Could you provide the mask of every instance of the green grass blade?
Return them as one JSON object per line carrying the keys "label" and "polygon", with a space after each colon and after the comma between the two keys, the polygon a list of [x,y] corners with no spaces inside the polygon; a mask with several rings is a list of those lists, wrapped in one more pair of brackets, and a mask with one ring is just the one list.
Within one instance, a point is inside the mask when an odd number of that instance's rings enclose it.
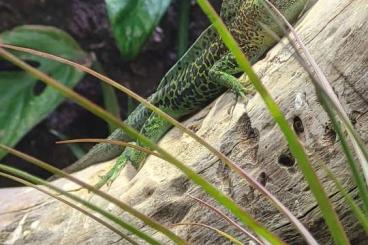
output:
{"label": "green grass blade", "polygon": [[[274,244],[285,244],[274,235],[256,221],[242,209],[229,198],[215,188],[214,186],[207,182],[192,170],[184,165],[179,164],[178,168],[179,168],[194,181],[201,186],[214,198],[226,208],[227,208],[246,225],[247,225],[258,234]],[[82,181],[44,162],[13,149],[0,144],[0,148],[14,155],[32,163],[55,174],[66,178],[77,184],[115,204],[119,207],[140,219],[145,223],[165,234],[168,231],[162,231],[162,229],[166,229],[152,220],[120,201],[106,193],[105,193]]]}
{"label": "green grass blade", "polygon": [[[101,87],[103,100],[104,104],[104,108],[109,112],[116,117],[120,119],[120,108],[116,93],[115,92],[114,88],[111,87],[106,85],[105,83],[101,83]],[[102,65],[97,61],[96,57],[94,57],[93,66],[96,70],[97,71],[102,74],[104,73],[102,67]],[[116,125],[110,123],[108,124],[110,133],[111,133],[117,128]]]}
{"label": "green grass blade", "polygon": [[0,163],[0,170],[1,170],[31,182],[32,183],[45,186],[77,202],[102,215],[120,226],[125,229],[152,244],[160,245],[161,243],[146,234],[142,232],[137,228],[127,223],[115,215],[102,209],[95,205],[78,197],[77,195],[72,194],[57,187],[41,179],[19,170],[5,165]]}
{"label": "green grass blade", "polygon": [[[346,138],[341,129],[340,125],[335,116],[335,112],[330,108],[334,108],[337,113],[342,120],[346,129],[350,125],[352,131],[356,132],[353,128],[349,120],[348,125],[344,122],[343,118],[346,118],[347,116],[343,108],[332,89],[330,88],[330,84],[324,74],[303,43],[299,35],[283,15],[278,11],[276,7],[267,0],[265,0],[276,14],[278,15],[291,31],[295,39],[294,41],[288,34],[287,36],[290,42],[296,51],[297,56],[296,57],[299,62],[308,73],[316,89],[316,93],[321,104],[331,120],[338,135],[341,140],[340,141],[343,151],[347,158],[350,169],[351,169],[354,180],[357,185],[360,197],[362,198],[365,212],[368,213],[368,189],[363,177],[360,173],[360,169],[355,160],[353,154],[348,145]],[[269,12],[282,28],[282,24],[271,10]],[[299,48],[300,46],[306,58],[304,59]],[[354,144],[355,149],[359,151],[356,147],[360,147],[358,143]],[[312,66],[315,72],[313,72],[308,64]],[[360,159],[365,158],[361,154]],[[318,77],[314,75],[318,73]],[[364,165],[364,161],[360,163]],[[353,142],[356,139],[352,138]],[[285,28],[284,31],[286,33]]]}
{"label": "green grass blade", "polygon": [[[306,59],[299,59],[299,61],[304,60],[301,63],[306,70],[313,79],[314,85],[321,90],[325,94],[337,113],[340,119],[343,123],[348,132],[353,144],[353,148],[354,148],[359,160],[366,182],[365,184],[368,185],[368,150],[361,138],[352,125],[348,116],[335,93],[328,80],[302,41],[300,37],[293,27],[274,5],[273,5],[267,0],[264,1],[267,3],[282,20],[287,26],[289,28],[295,39],[295,41],[287,35],[290,42],[293,46],[297,54],[302,58],[302,53],[305,55]],[[279,23],[280,27],[283,27],[282,23],[278,20],[277,16],[273,18]],[[309,65],[313,67],[313,71],[310,69]],[[308,61],[308,66],[305,61],[305,60]],[[273,12],[269,11],[273,14],[271,15],[274,16]],[[298,43],[298,46],[294,43]],[[300,48],[302,51],[299,50],[299,46]]]}
{"label": "green grass blade", "polygon": [[231,225],[235,227],[243,233],[250,237],[256,243],[260,245],[261,245],[265,244],[262,242],[256,237],[238,224],[235,221],[220,210],[208,203],[198,198],[191,195],[188,195],[188,196],[216,213],[225,220]]}
{"label": "green grass blade", "polygon": [[105,192],[102,191],[87,183],[82,181],[75,177],[63,171],[58,169],[47,163],[28,155],[6,146],[0,144],[0,148],[6,151],[11,154],[16,156],[41,168],[46,170],[58,176],[63,177],[75,183],[80,186],[114,204],[123,210],[127,212],[133,216],[139,219],[147,225],[161,232],[171,238],[170,236],[173,236],[173,240],[175,239],[178,244],[186,244],[186,242],[180,238],[175,238],[176,235],[172,233],[169,229],[148,217],[121,201]]}
{"label": "green grass blade", "polygon": [[[105,109],[112,114],[117,117],[120,118],[120,110],[119,105],[116,94],[114,88],[113,88],[109,86],[104,83],[101,83],[102,94],[103,98],[104,104]],[[117,127],[112,124],[109,124],[109,130],[111,134]]]}
{"label": "green grass blade", "polygon": [[340,124],[336,118],[334,113],[331,108],[330,104],[322,93],[324,92],[317,90],[317,94],[320,101],[325,110],[329,116],[336,132],[340,140],[339,140],[344,153],[347,159],[354,181],[357,186],[359,195],[363,203],[363,207],[367,216],[368,213],[368,189],[364,182],[363,176],[361,175],[360,170],[355,161],[353,154],[348,145],[347,139],[342,130]]}
{"label": "green grass blade", "polygon": [[[62,58],[57,56],[34,50],[0,43],[0,47],[8,48],[14,50],[31,53],[48,59],[53,60],[69,65],[98,78],[130,96],[157,114],[194,139],[206,148],[217,157],[231,169],[236,172],[256,189],[266,196],[276,208],[288,218],[303,235],[309,233],[302,224],[285,206],[250,174],[245,171],[226,156],[211,145],[202,138],[187,128],[182,124],[153,105],[146,100],[120,84],[103,75],[98,73],[87,67],[71,61]],[[311,234],[303,236],[311,237]]]}
{"label": "green grass blade", "polygon": [[[144,136],[140,134],[134,129],[104,110],[78,94],[59,83],[50,77],[25,63],[13,55],[1,48],[0,49],[0,56],[20,67],[47,84],[60,92],[77,103],[101,118],[120,127],[130,136],[136,139],[152,149],[158,151],[162,156],[179,169],[196,183],[202,187],[209,194],[237,217],[246,225],[250,227],[256,233],[261,237],[275,244],[284,244],[280,239],[255,220],[243,209],[239,206],[230,198],[225,195],[190,168]],[[176,242],[180,244],[187,244],[184,240],[180,238],[166,228],[156,222],[151,221],[150,224]],[[149,221],[147,217],[143,217],[145,221]],[[135,215],[143,216],[139,212]],[[128,206],[126,209],[130,208],[131,212],[134,211]]]}
{"label": "green grass blade", "polygon": [[[72,90],[61,84],[47,75],[36,69],[19,59],[15,56],[1,48],[0,49],[0,56],[20,67],[47,84],[57,90],[65,96],[71,99],[77,103],[97,116],[121,128],[127,132],[127,134],[133,138],[136,138],[147,144],[149,146],[153,146],[153,148],[158,148],[158,147],[146,138],[141,136],[136,130],[130,127],[124,123],[119,119],[113,116],[111,113],[107,112],[87,99],[81,96]],[[187,244],[184,240],[177,236],[167,228],[143,215],[137,211],[133,209],[127,205],[124,205],[125,211],[129,210],[139,217],[145,219],[141,221],[149,222],[145,224],[152,225],[156,229],[160,231],[166,235],[171,239],[176,242],[180,244]],[[159,150],[164,151],[163,149],[159,148]]]}
{"label": "green grass blade", "polygon": [[211,226],[205,224],[199,223],[178,223],[173,225],[174,226],[198,226],[206,228],[211,230],[217,233],[223,237],[227,239],[232,242],[232,244],[240,245],[244,245],[244,244],[229,234],[225,232]]}
{"label": "green grass blade", "polygon": [[[349,241],[341,224],[321,184],[309,162],[303,147],[294,132],[289,126],[280,109],[268,92],[252,68],[249,62],[235,40],[213,8],[208,2],[207,0],[197,0],[202,9],[206,14],[220,35],[226,45],[235,57],[239,65],[247,75],[250,80],[264,101],[275,121],[279,126],[288,142],[290,150],[293,155],[297,160],[299,167],[302,171],[307,182],[318,203],[331,233],[334,239],[337,244],[349,244]],[[306,241],[316,243],[315,239],[312,237],[308,237]]]}
{"label": "green grass blade", "polygon": [[110,224],[104,220],[95,215],[89,210],[84,207],[81,207],[67,200],[65,197],[59,196],[45,189],[26,180],[16,177],[12,175],[1,172],[0,171],[0,176],[7,178],[22,184],[33,188],[59,201],[64,203],[69,206],[77,210],[93,219],[97,222],[106,227],[115,233],[121,236],[121,237],[129,242],[134,245],[140,245],[124,233]]}
{"label": "green grass blade", "polygon": [[179,11],[179,18],[178,39],[178,58],[182,57],[183,54],[187,51],[188,47],[188,33],[190,9],[191,2],[187,0],[180,0]]}
{"label": "green grass blade", "polygon": [[332,172],[328,169],[326,165],[322,164],[322,165],[324,169],[327,174],[332,180],[342,196],[344,197],[345,201],[350,207],[352,211],[364,229],[367,234],[368,234],[368,220],[367,216],[359,207],[354,201],[352,197],[349,194],[344,188],[340,182]]}

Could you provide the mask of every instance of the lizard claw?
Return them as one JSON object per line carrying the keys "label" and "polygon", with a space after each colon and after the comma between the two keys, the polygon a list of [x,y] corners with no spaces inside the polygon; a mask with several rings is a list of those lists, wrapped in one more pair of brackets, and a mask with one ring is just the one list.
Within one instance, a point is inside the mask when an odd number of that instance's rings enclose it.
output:
{"label": "lizard claw", "polygon": [[235,88],[232,89],[232,91],[235,95],[236,96],[235,99],[234,103],[233,103],[229,109],[229,112],[227,112],[231,115],[233,115],[233,113],[235,109],[237,102],[238,104],[239,98],[239,97],[242,98],[246,98],[246,95],[247,91],[245,87],[244,89],[244,87],[240,85],[239,87]]}
{"label": "lizard claw", "polygon": [[244,97],[246,93],[246,92],[245,88],[241,85],[236,84],[238,85],[236,87],[235,85],[232,89],[231,87],[231,91],[238,97],[239,96]]}

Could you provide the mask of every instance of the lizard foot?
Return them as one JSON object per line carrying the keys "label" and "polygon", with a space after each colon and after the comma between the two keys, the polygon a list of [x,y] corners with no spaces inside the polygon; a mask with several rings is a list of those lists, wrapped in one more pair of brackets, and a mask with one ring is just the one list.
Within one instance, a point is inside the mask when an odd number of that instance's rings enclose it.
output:
{"label": "lizard foot", "polygon": [[243,99],[243,103],[245,103],[245,105],[248,101],[248,97],[247,96],[254,93],[254,88],[253,90],[250,83],[246,83],[242,85],[243,84],[239,83],[238,84],[231,89],[231,90],[235,95],[236,96],[234,102],[229,109],[228,113],[231,115],[233,115],[233,113],[237,103],[238,103],[239,99]]}
{"label": "lizard foot", "polygon": [[127,163],[128,162],[128,158],[123,155],[121,155],[117,160],[114,166],[104,175],[100,177],[100,179],[95,186],[95,188],[99,189],[105,185],[110,186],[113,182],[119,175],[121,171]]}
{"label": "lizard foot", "polygon": [[239,101],[239,99],[243,99],[245,104],[247,102],[246,91],[242,91],[240,92],[234,92],[235,96],[235,100],[234,101],[228,110],[228,114],[231,115],[233,115],[233,113],[237,104]]}

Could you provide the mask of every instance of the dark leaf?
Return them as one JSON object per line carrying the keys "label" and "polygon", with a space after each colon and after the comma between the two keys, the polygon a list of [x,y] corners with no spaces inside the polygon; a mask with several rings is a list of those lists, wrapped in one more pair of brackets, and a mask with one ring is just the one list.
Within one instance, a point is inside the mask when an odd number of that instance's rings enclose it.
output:
{"label": "dark leaf", "polygon": [[[48,87],[44,87],[39,81],[27,73],[8,62],[4,60],[0,60],[0,143],[10,146],[14,146],[24,135],[58,106],[63,101],[64,97],[53,89]],[[18,46],[26,47],[57,55],[72,60],[82,62],[86,60],[87,56],[80,48],[78,44],[66,33],[58,29],[52,27],[38,26],[21,26],[0,35],[1,42]],[[30,65],[37,68],[66,85],[73,88],[83,76],[83,73],[63,64],[28,54],[19,52],[12,52],[19,58],[26,62]],[[5,152],[0,151],[0,159],[5,156]]]}

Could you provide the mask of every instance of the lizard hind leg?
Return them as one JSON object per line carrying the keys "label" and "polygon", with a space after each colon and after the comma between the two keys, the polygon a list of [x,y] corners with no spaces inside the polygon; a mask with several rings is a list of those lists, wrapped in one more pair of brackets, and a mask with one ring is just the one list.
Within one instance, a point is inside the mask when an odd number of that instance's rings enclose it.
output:
{"label": "lizard hind leg", "polygon": [[[116,162],[112,168],[105,174],[96,185],[96,188],[100,188],[107,183],[107,184],[111,184],[119,175],[122,170],[129,161],[135,169],[138,170],[142,167],[147,155],[146,153],[137,150],[132,148],[127,147],[121,155],[117,158]],[[154,114],[152,114],[147,120],[141,128],[140,133],[150,139],[152,142],[157,143],[161,138],[172,126],[172,125],[165,120]],[[137,140],[136,144],[145,147],[143,143]]]}

